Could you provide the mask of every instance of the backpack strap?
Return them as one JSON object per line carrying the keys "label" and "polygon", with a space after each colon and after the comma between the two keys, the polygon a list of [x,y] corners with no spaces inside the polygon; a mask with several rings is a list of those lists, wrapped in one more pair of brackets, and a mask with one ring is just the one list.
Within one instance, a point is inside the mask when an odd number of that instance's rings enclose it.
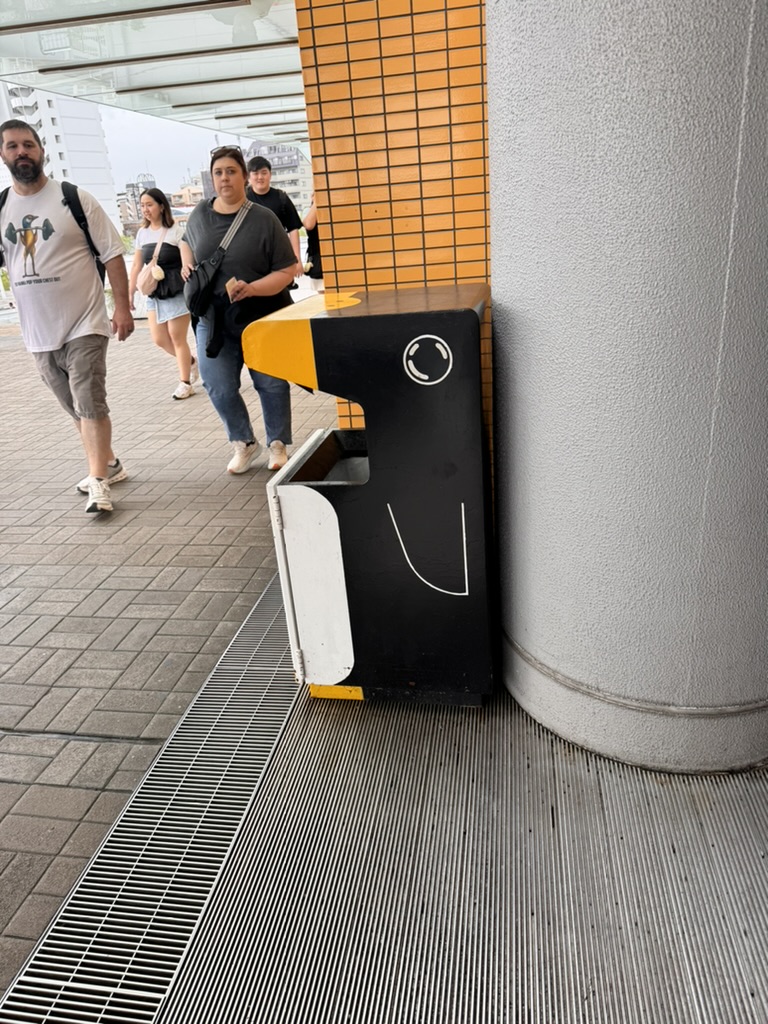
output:
{"label": "backpack strap", "polygon": [[77,186],[68,181],[61,181],[64,205],[68,206],[72,215],[84,234],[90,250],[93,254],[100,277],[103,285],[105,278],[105,269],[97,249],[90,234],[87,221],[79,196]]}
{"label": "backpack strap", "polygon": [[[0,212],[1,212],[6,202],[11,187],[5,187],[0,194]],[[5,262],[4,257],[4,251],[2,245],[2,241],[0,238],[0,268],[3,267]]]}

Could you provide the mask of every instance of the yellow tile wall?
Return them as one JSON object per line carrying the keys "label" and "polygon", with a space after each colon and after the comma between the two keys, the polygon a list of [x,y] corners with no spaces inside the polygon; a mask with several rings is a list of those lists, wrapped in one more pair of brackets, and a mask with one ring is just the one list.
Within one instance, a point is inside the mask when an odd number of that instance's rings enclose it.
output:
{"label": "yellow tile wall", "polygon": [[[325,286],[329,290],[375,290],[467,281],[490,281],[487,120],[484,0],[296,0]],[[482,327],[484,417],[491,435],[491,338],[489,309]],[[339,423],[343,428],[363,425],[361,408],[339,401]]]}

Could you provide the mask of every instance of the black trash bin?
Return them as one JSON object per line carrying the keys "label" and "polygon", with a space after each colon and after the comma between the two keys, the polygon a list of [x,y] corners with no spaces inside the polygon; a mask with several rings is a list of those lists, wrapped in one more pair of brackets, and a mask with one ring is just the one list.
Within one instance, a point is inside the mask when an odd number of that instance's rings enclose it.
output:
{"label": "black trash bin", "polygon": [[365,418],[365,430],[319,430],[271,480],[268,488],[296,674],[317,696],[397,697],[434,702],[478,705],[492,689],[492,666],[490,581],[491,529],[488,454],[482,420],[480,324],[489,293],[486,285],[460,285],[401,291],[318,296],[249,325],[243,336],[246,363],[251,367],[361,404]]}

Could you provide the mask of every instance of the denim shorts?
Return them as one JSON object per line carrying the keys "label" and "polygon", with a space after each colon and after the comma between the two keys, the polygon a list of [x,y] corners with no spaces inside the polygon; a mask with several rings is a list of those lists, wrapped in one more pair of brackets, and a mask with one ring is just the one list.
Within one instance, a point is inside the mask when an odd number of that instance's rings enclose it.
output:
{"label": "denim shorts", "polygon": [[185,315],[190,315],[185,303],[183,293],[178,294],[169,298],[159,299],[149,296],[146,297],[146,307],[147,311],[154,311],[156,314],[157,323],[161,324]]}
{"label": "denim shorts", "polygon": [[108,337],[93,334],[73,339],[57,350],[33,353],[36,365],[43,381],[48,386],[62,406],[76,422],[82,419],[95,420],[108,416],[109,410],[106,399],[106,357]]}

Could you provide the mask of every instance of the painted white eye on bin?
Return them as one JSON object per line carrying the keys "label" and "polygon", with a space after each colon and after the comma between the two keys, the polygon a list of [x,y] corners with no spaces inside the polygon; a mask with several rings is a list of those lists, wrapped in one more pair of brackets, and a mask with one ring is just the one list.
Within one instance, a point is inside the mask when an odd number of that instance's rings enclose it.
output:
{"label": "painted white eye on bin", "polygon": [[431,386],[442,382],[451,371],[453,363],[453,356],[450,348],[444,340],[437,336],[425,334],[417,337],[408,343],[404,351],[403,362],[406,374],[416,383],[427,386]]}

